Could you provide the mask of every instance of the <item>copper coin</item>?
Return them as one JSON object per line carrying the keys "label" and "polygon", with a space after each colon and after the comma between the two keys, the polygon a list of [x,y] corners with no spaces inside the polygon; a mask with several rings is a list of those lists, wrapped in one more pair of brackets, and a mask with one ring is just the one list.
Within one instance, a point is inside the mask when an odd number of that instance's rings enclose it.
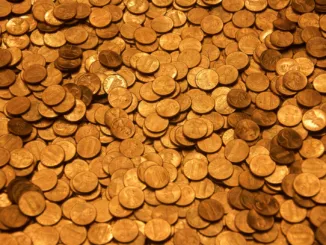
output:
{"label": "copper coin", "polygon": [[320,190],[320,183],[318,178],[314,175],[310,173],[302,173],[295,177],[293,184],[293,187],[296,192],[302,196],[306,197],[310,197],[316,195]]}
{"label": "copper coin", "polygon": [[281,58],[281,54],[277,51],[275,50],[270,49],[266,50],[261,54],[260,59],[261,64],[263,67],[265,69],[269,71],[275,71],[276,67],[276,65],[277,61]]}
{"label": "copper coin", "polygon": [[256,195],[255,198],[254,209],[260,214],[268,216],[274,215],[278,212],[280,208],[280,204],[278,202],[273,196],[263,193]]}
{"label": "copper coin", "polygon": [[249,152],[249,148],[245,141],[244,141],[240,139],[234,139],[227,144],[225,148],[225,156],[229,161],[234,162],[240,162],[242,161],[248,156]]}
{"label": "copper coin", "polygon": [[295,130],[288,128],[284,128],[286,129],[283,129],[278,133],[277,140],[280,145],[288,149],[298,149],[302,146],[302,142],[303,142],[301,137]]}
{"label": "copper coin", "polygon": [[314,240],[314,233],[310,227],[309,229],[309,226],[301,224],[295,224],[289,229],[286,235],[289,242],[292,243],[296,243],[298,234],[300,234],[300,240],[305,243],[308,244],[313,244]]}
{"label": "copper coin", "polygon": [[232,89],[227,95],[227,102],[232,106],[236,108],[245,108],[249,106],[251,102],[251,100],[250,96],[246,92],[241,89]]}
{"label": "copper coin", "polygon": [[79,202],[81,203],[76,203],[71,210],[70,216],[71,214],[71,220],[75,223],[79,225],[86,225],[91,223],[95,220],[96,216],[96,210],[94,206],[93,205],[86,202]]}
{"label": "copper coin", "polygon": [[162,219],[153,219],[146,223],[145,228],[145,234],[150,240],[158,242],[161,241],[163,241],[168,238],[171,234],[171,228],[168,222]]}
{"label": "copper coin", "polygon": [[45,89],[42,94],[42,99],[44,103],[50,106],[53,106],[58,104],[64,100],[65,96],[65,90],[59,85],[52,85]]}
{"label": "copper coin", "polygon": [[100,149],[101,144],[99,140],[95,137],[91,136],[87,136],[80,140],[77,145],[77,152],[81,157],[86,158],[92,158],[94,157],[100,152],[101,148]]}
{"label": "copper coin", "polygon": [[144,195],[141,189],[131,186],[130,186],[123,188],[119,193],[119,200],[122,206],[129,209],[135,209],[139,207],[143,204],[144,200]]}
{"label": "copper coin", "polygon": [[40,159],[43,165],[50,167],[54,167],[57,166],[63,162],[65,153],[62,147],[58,145],[50,145],[46,147],[41,151]]}
{"label": "copper coin", "polygon": [[1,60],[0,66],[1,68],[5,67],[11,63],[12,59],[12,55],[10,51],[6,49],[0,49],[0,54],[2,58],[3,56],[2,62]]}
{"label": "copper coin", "polygon": [[159,189],[162,188],[168,184],[170,178],[168,172],[165,168],[158,166],[152,166],[148,168],[147,169],[144,174],[146,174],[144,176],[146,184],[155,189]]}
{"label": "copper coin", "polygon": [[67,44],[59,48],[59,56],[65,59],[76,59],[81,57],[82,55],[82,49],[75,45]]}
{"label": "copper coin", "polygon": [[199,214],[202,218],[211,222],[216,221],[222,218],[224,214],[224,209],[221,203],[213,199],[208,199],[203,201],[199,204],[198,209]]}
{"label": "copper coin", "polygon": [[69,243],[74,242],[72,243],[80,244],[85,241],[87,233],[86,228],[81,226],[76,225],[72,223],[68,223],[64,225],[63,226],[60,232],[60,240],[65,243]]}
{"label": "copper coin", "polygon": [[14,135],[21,136],[25,136],[30,135],[33,129],[32,125],[20,118],[12,118],[8,123],[8,128],[9,132],[13,133]]}
{"label": "copper coin", "polygon": [[73,19],[76,15],[77,11],[77,5],[73,4],[66,3],[66,4],[63,3],[55,7],[53,13],[55,17],[61,20],[66,21]]}
{"label": "copper coin", "polygon": [[38,83],[45,79],[47,75],[47,71],[46,70],[43,66],[37,64],[29,66],[26,70],[24,70],[23,76],[23,80],[28,83],[33,84]]}
{"label": "copper coin", "polygon": [[259,214],[253,209],[251,209],[248,214],[248,224],[253,228],[256,230],[263,231],[268,230],[273,227],[274,222],[274,218],[272,217],[264,216]]}
{"label": "copper coin", "polygon": [[6,104],[6,109],[8,113],[15,116],[20,115],[26,112],[27,112],[31,105],[31,104],[30,100],[26,97],[24,97],[18,96],[20,97],[15,97],[8,101],[7,106]]}
{"label": "copper coin", "polygon": [[325,44],[325,39],[322,37],[314,37],[310,39],[309,39],[307,43],[307,52],[311,55],[317,58],[320,58],[325,57],[325,48],[324,50]]}
{"label": "copper coin", "polygon": [[18,206],[19,205],[12,205],[2,209],[0,213],[0,220],[2,224],[10,228],[19,228],[23,226],[29,221],[29,217],[23,214],[20,210]]}
{"label": "copper coin", "polygon": [[6,87],[5,88],[10,86],[11,85],[15,82],[16,77],[15,73],[11,70],[7,69],[2,69],[0,72],[1,77],[0,82],[0,87],[2,88]]}
{"label": "copper coin", "polygon": [[103,65],[109,68],[115,68],[119,67],[122,63],[122,62],[121,58],[119,54],[113,51],[109,50],[104,50],[99,53],[99,60],[101,63]]}
{"label": "copper coin", "polygon": [[113,237],[120,242],[130,242],[134,240],[137,236],[138,234],[138,227],[136,222],[128,219],[122,219],[118,221],[113,225],[112,232]]}

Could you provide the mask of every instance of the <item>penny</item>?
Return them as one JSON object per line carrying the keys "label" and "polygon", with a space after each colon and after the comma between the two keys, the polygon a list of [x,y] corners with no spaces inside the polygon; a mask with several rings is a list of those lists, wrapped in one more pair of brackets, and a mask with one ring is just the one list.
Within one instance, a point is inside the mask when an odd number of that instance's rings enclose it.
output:
{"label": "penny", "polygon": [[194,159],[186,162],[183,167],[183,170],[186,177],[192,180],[200,180],[207,176],[207,163],[199,160],[198,159]]}
{"label": "penny", "polygon": [[120,242],[124,242],[124,243],[133,241],[137,236],[138,234],[138,227],[136,222],[128,219],[122,219],[118,221],[113,225],[112,232],[113,237]]}
{"label": "penny", "polygon": [[306,158],[312,158],[321,156],[322,152],[324,152],[324,145],[318,139],[310,138],[312,139],[307,139],[304,141],[299,153]]}
{"label": "penny", "polygon": [[[208,137],[202,140],[199,140],[197,143],[198,148],[204,152],[209,153],[213,153],[217,151],[221,148],[222,144],[222,140],[221,139],[217,134],[213,133]],[[216,142],[215,144],[213,143]]]}
{"label": "penny", "polygon": [[100,149],[101,144],[99,140],[96,137],[92,136],[88,136],[83,138],[78,142],[77,147],[77,152],[81,157],[86,158],[92,158],[94,157],[100,152],[101,148]]}
{"label": "penny", "polygon": [[50,106],[52,106],[56,105],[60,103],[64,100],[65,95],[65,91],[61,86],[57,85],[53,85],[48,87],[43,91],[42,95],[42,99],[44,103]]}
{"label": "penny", "polygon": [[287,200],[281,205],[280,212],[281,216],[287,221],[291,222],[298,223],[305,219],[307,211],[306,210],[306,209],[300,207],[293,202],[293,200]]}
{"label": "penny", "polygon": [[11,12],[12,10],[11,4],[9,2],[5,1],[1,1],[1,7],[2,11],[0,13],[0,17],[4,17],[8,16]]}
{"label": "penny", "polygon": [[295,130],[288,128],[284,128],[286,129],[282,129],[278,134],[277,139],[278,144],[288,149],[298,149],[302,146],[302,142],[303,142],[301,137]]}
{"label": "penny", "polygon": [[40,171],[33,175],[31,182],[32,180],[32,183],[40,187],[42,191],[47,191],[53,188],[57,183],[57,176],[55,172],[53,170],[49,169],[44,169]]}
{"label": "penny", "polygon": [[222,30],[223,26],[223,22],[220,17],[213,15],[207,15],[201,20],[200,24],[203,31],[208,34],[213,35],[218,33]]}
{"label": "penny", "polygon": [[276,214],[280,209],[280,205],[276,199],[272,196],[268,194],[262,193],[260,193],[255,196],[254,208],[259,214],[269,216]]}
{"label": "penny", "polygon": [[211,222],[221,219],[224,213],[224,209],[221,203],[213,199],[208,199],[203,201],[199,204],[198,209],[199,214],[202,218]]}
{"label": "penny", "polygon": [[281,58],[281,54],[278,51],[270,49],[266,49],[261,55],[260,58],[261,66],[262,64],[263,68],[269,71],[275,71],[276,67],[276,65],[277,61]]}
{"label": "penny", "polygon": [[146,27],[142,27],[135,30],[134,35],[136,41],[142,44],[149,44],[153,43],[156,39],[157,38],[156,35],[155,31],[153,29]]}
{"label": "penny", "polygon": [[23,76],[23,80],[28,83],[31,84],[35,84],[39,83],[46,78],[47,74],[47,72],[45,68],[41,65],[40,65],[37,64],[29,66],[26,70],[24,70]]}
{"label": "penny", "polygon": [[62,147],[58,145],[48,145],[50,146],[46,146],[41,152],[40,157],[41,162],[46,166],[50,167],[54,167],[57,166],[63,162],[65,153]]}
{"label": "penny", "polygon": [[84,43],[88,38],[88,33],[84,28],[80,27],[76,26],[78,27],[72,27],[66,30],[64,34],[65,34],[65,37],[68,42],[76,45],[79,44]]}
{"label": "penny", "polygon": [[158,59],[154,57],[149,55],[150,56],[143,56],[138,59],[136,63],[136,69],[141,72],[146,74],[153,73],[159,69],[160,63]]}
{"label": "penny", "polygon": [[226,145],[225,150],[225,156],[229,161],[234,162],[239,162],[243,161],[248,155],[249,153],[249,148],[246,142],[240,139],[236,139],[232,140]]}
{"label": "penny", "polygon": [[144,231],[146,236],[151,240],[154,241],[158,242],[163,241],[168,238],[171,234],[171,229],[170,224],[166,221],[162,219],[153,219],[146,223]]}
{"label": "penny", "polygon": [[[311,89],[306,89],[304,90],[299,92],[297,96],[297,99],[298,103],[307,107],[312,107],[317,105],[320,104],[320,100],[321,98],[319,92],[316,91]],[[310,98],[310,99],[307,98],[311,97]]]}
{"label": "penny", "polygon": [[165,220],[170,224],[172,225],[173,224],[178,220],[178,208],[174,206],[164,205],[160,205],[152,209],[151,216],[150,218],[149,216],[149,220],[153,218],[160,218]]}
{"label": "penny", "polygon": [[240,109],[245,108],[249,106],[251,102],[251,99],[248,93],[247,93],[241,89],[231,89],[229,93],[227,95],[227,102],[232,106]]}
{"label": "penny", "polygon": [[231,162],[223,158],[218,158],[209,163],[208,167],[208,171],[209,175],[216,179],[221,180],[229,178],[232,175],[233,171],[233,167]]}
{"label": "penny", "polygon": [[273,226],[274,222],[274,218],[272,217],[264,216],[259,214],[253,209],[251,209],[248,214],[248,222],[249,226],[250,226],[256,230],[261,231],[269,230]]}
{"label": "penny", "polygon": [[280,108],[277,114],[278,119],[283,125],[288,126],[294,126],[298,124],[302,119],[302,114],[301,110],[297,107],[293,105],[285,105]]}
{"label": "penny", "polygon": [[315,78],[313,82],[313,85],[315,89],[319,92],[324,93],[325,91],[324,84],[322,82],[324,77],[323,74],[321,74],[316,77]]}
{"label": "penny", "polygon": [[22,18],[11,18],[6,24],[6,28],[7,32],[13,35],[22,35],[26,33],[29,29],[29,23],[25,20]]}
{"label": "penny", "polygon": [[2,88],[6,87],[5,88],[10,86],[11,85],[15,82],[16,77],[15,73],[11,70],[7,69],[1,69],[0,72],[0,87]]}
{"label": "penny", "polygon": [[213,70],[207,69],[203,69],[203,70],[196,74],[196,84],[200,89],[205,90],[211,90],[215,88],[217,86],[219,77],[218,76],[217,72],[216,72]]}
{"label": "penny", "polygon": [[280,47],[282,48],[290,46],[293,42],[293,36],[290,32],[282,31],[273,31],[271,35],[270,36],[270,40],[272,44],[278,47]]}
{"label": "penny", "polygon": [[161,117],[155,113],[151,113],[153,114],[148,115],[145,120],[144,122],[144,126],[150,131],[155,133],[164,131],[168,126],[168,120]]}
{"label": "penny", "polygon": [[153,81],[152,88],[155,93],[162,96],[165,96],[170,94],[175,90],[176,86],[175,82],[171,77],[167,76],[160,76]]}
{"label": "penny", "polygon": [[20,118],[12,118],[8,123],[8,131],[15,135],[20,136],[27,136],[31,134],[33,129],[32,125]]}
{"label": "penny", "polygon": [[75,59],[80,58],[82,54],[82,49],[77,46],[69,44],[67,44],[59,48],[59,56],[66,59]]}
{"label": "penny", "polygon": [[22,97],[18,96],[20,97],[15,97],[8,101],[7,106],[6,104],[6,109],[8,113],[14,116],[20,115],[25,113],[30,108],[31,104],[30,100],[26,97]]}
{"label": "penny", "polygon": [[[291,244],[298,243],[296,242],[298,238],[296,237],[300,236],[300,243],[311,244],[313,244],[314,240],[314,234],[311,228],[309,228],[309,226],[301,224],[296,224],[292,226],[291,226],[286,235],[288,240]],[[301,235],[298,235],[299,234]]]}
{"label": "penny", "polygon": [[53,13],[55,17],[61,20],[66,21],[70,20],[74,18],[77,12],[77,7],[75,4],[67,3],[62,3],[54,8]]}
{"label": "penny", "polygon": [[82,171],[74,176],[71,182],[75,190],[81,193],[89,193],[95,190],[98,185],[98,181],[97,177],[93,172],[87,171]]}
{"label": "penny", "polygon": [[274,161],[267,155],[258,155],[254,157],[253,157],[250,162],[249,164],[251,172],[256,175],[256,176],[263,177],[271,175],[274,171],[276,167],[276,165]]}
{"label": "penny", "polygon": [[85,241],[87,234],[86,228],[81,226],[76,225],[72,223],[68,223],[64,225],[63,226],[60,232],[60,240],[65,243],[72,243],[81,244]]}
{"label": "penny", "polygon": [[322,130],[325,126],[325,121],[326,115],[324,111],[322,110],[313,108],[313,109],[306,111],[302,118],[303,123],[304,127],[310,131],[317,131]]}
{"label": "penny", "polygon": [[216,243],[217,245],[228,244],[238,243],[239,244],[246,244],[246,241],[244,237],[240,234],[235,232],[229,231],[225,231],[221,233],[216,237]]}
{"label": "penny", "polygon": [[[20,210],[18,206],[19,205],[12,205],[2,209],[0,213],[0,220],[2,224],[10,228],[19,228],[25,225],[29,220],[28,216],[24,215]],[[7,214],[11,213],[10,214],[10,215]]]}
{"label": "penny", "polygon": [[119,201],[123,207],[130,209],[135,209],[139,207],[143,204],[144,200],[144,195],[141,189],[140,189],[136,187],[129,186],[124,188],[119,192]]}
{"label": "penny", "polygon": [[83,19],[87,18],[90,14],[91,13],[91,9],[90,6],[84,3],[78,3],[77,6],[75,19]]}
{"label": "penny", "polygon": [[48,33],[44,34],[44,43],[53,48],[58,48],[64,45],[66,42],[65,36],[63,32],[59,31],[52,33]]}
{"label": "penny", "polygon": [[302,172],[307,173],[311,173],[320,178],[324,176],[324,169],[323,171],[324,165],[324,161],[321,160],[316,158],[311,158],[304,160],[302,163]]}
{"label": "penny", "polygon": [[102,223],[93,223],[87,233],[87,237],[89,241],[95,244],[101,244],[109,242],[113,239],[112,231],[112,227],[110,224]]}
{"label": "penny", "polygon": [[316,195],[320,190],[320,186],[319,179],[314,175],[310,173],[302,173],[295,177],[293,184],[293,187],[296,192],[302,196],[306,197],[310,197]]}
{"label": "penny", "polygon": [[183,132],[185,135],[186,136],[192,139],[199,139],[205,136],[207,132],[207,124],[205,124],[202,120],[198,119],[189,119],[191,120],[187,120],[183,126]]}
{"label": "penny", "polygon": [[53,227],[45,226],[37,229],[31,238],[32,238],[33,244],[35,244],[40,245],[45,243],[53,245],[58,243],[59,239],[59,232]]}
{"label": "penny", "polygon": [[165,168],[159,166],[155,166],[155,165],[148,168],[147,168],[144,174],[144,179],[147,185],[149,185],[151,188],[158,189],[162,188],[168,184],[170,178],[168,172]]}
{"label": "penny", "polygon": [[3,58],[0,63],[0,67],[2,68],[7,66],[11,63],[12,59],[12,55],[10,51],[6,49],[0,49],[1,58],[2,56]]}
{"label": "penny", "polygon": [[26,215],[31,216],[37,216],[44,211],[45,207],[45,200],[42,194],[39,193],[34,191],[28,191],[30,192],[26,192],[20,196],[18,204],[21,211],[23,213]]}
{"label": "penny", "polygon": [[246,141],[252,141],[258,138],[259,134],[259,127],[254,121],[247,119],[243,119],[238,122],[235,127],[235,134],[240,138]]}
{"label": "penny", "polygon": [[99,53],[99,60],[101,63],[103,65],[110,68],[116,68],[120,66],[122,62],[120,55],[113,51],[109,50],[104,50]]}
{"label": "penny", "polygon": [[70,216],[71,214],[71,220],[75,223],[79,225],[86,225],[91,223],[95,220],[96,216],[96,210],[94,206],[93,205],[86,202],[78,202],[80,203],[76,203],[71,210]]}
{"label": "penny", "polygon": [[[182,62],[186,64],[188,68],[192,68],[196,66],[200,63],[201,58],[200,54],[197,50],[193,49],[185,49],[187,50],[183,50],[179,55],[177,59],[178,62]],[[188,59],[191,57],[192,57],[192,59]]]}
{"label": "penny", "polygon": [[325,227],[326,223],[324,221],[318,228],[316,231],[315,235],[318,242],[319,241],[320,243],[324,243],[326,239],[325,234]]}
{"label": "penny", "polygon": [[301,90],[305,88],[307,84],[307,79],[301,72],[297,71],[287,71],[289,72],[285,73],[283,78],[284,84],[285,87],[291,90],[297,91]]}
{"label": "penny", "polygon": [[309,39],[307,43],[307,52],[311,55],[317,58],[321,58],[325,56],[325,51],[324,46],[325,48],[325,42],[324,38],[320,37],[314,37],[310,39]]}
{"label": "penny", "polygon": [[61,218],[62,212],[60,206],[54,203],[48,202],[46,202],[46,207],[42,214],[37,217],[36,219],[39,224],[46,225],[53,225],[57,223]]}

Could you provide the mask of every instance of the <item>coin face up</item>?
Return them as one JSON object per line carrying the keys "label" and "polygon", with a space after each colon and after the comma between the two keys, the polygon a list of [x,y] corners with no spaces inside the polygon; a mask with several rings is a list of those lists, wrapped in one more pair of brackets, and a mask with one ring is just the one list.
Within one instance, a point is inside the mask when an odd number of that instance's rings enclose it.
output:
{"label": "coin face up", "polygon": [[70,245],[93,244],[188,244],[243,245],[251,243],[264,244],[326,244],[326,159],[325,155],[326,139],[326,31],[325,2],[321,0],[248,1],[240,0],[180,0],[150,1],[146,0],[30,1],[0,0],[0,244]]}

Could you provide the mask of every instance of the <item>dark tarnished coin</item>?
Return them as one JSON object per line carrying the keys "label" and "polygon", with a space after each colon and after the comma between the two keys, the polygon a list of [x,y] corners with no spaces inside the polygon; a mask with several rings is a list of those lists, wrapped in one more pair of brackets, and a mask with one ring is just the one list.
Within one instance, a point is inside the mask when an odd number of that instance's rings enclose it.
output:
{"label": "dark tarnished coin", "polygon": [[24,120],[20,118],[13,118],[9,120],[8,125],[8,130],[15,135],[20,136],[25,136],[30,135],[33,129],[32,125],[27,122]]}
{"label": "dark tarnished coin", "polygon": [[67,44],[59,48],[59,56],[65,59],[72,60],[80,58],[82,56],[83,52],[81,48],[75,45]]}
{"label": "dark tarnished coin", "polygon": [[102,65],[109,68],[116,68],[120,66],[121,66],[122,62],[121,56],[117,53],[113,51],[109,50],[104,50],[99,53],[99,60]]}

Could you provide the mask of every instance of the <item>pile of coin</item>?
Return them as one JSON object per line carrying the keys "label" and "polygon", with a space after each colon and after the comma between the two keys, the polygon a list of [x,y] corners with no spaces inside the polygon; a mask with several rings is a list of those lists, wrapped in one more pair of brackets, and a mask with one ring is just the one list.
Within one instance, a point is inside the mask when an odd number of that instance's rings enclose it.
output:
{"label": "pile of coin", "polygon": [[99,245],[110,244],[223,245],[288,244],[299,245],[326,244],[326,15],[326,2],[321,0],[56,0],[0,0],[0,245]]}

